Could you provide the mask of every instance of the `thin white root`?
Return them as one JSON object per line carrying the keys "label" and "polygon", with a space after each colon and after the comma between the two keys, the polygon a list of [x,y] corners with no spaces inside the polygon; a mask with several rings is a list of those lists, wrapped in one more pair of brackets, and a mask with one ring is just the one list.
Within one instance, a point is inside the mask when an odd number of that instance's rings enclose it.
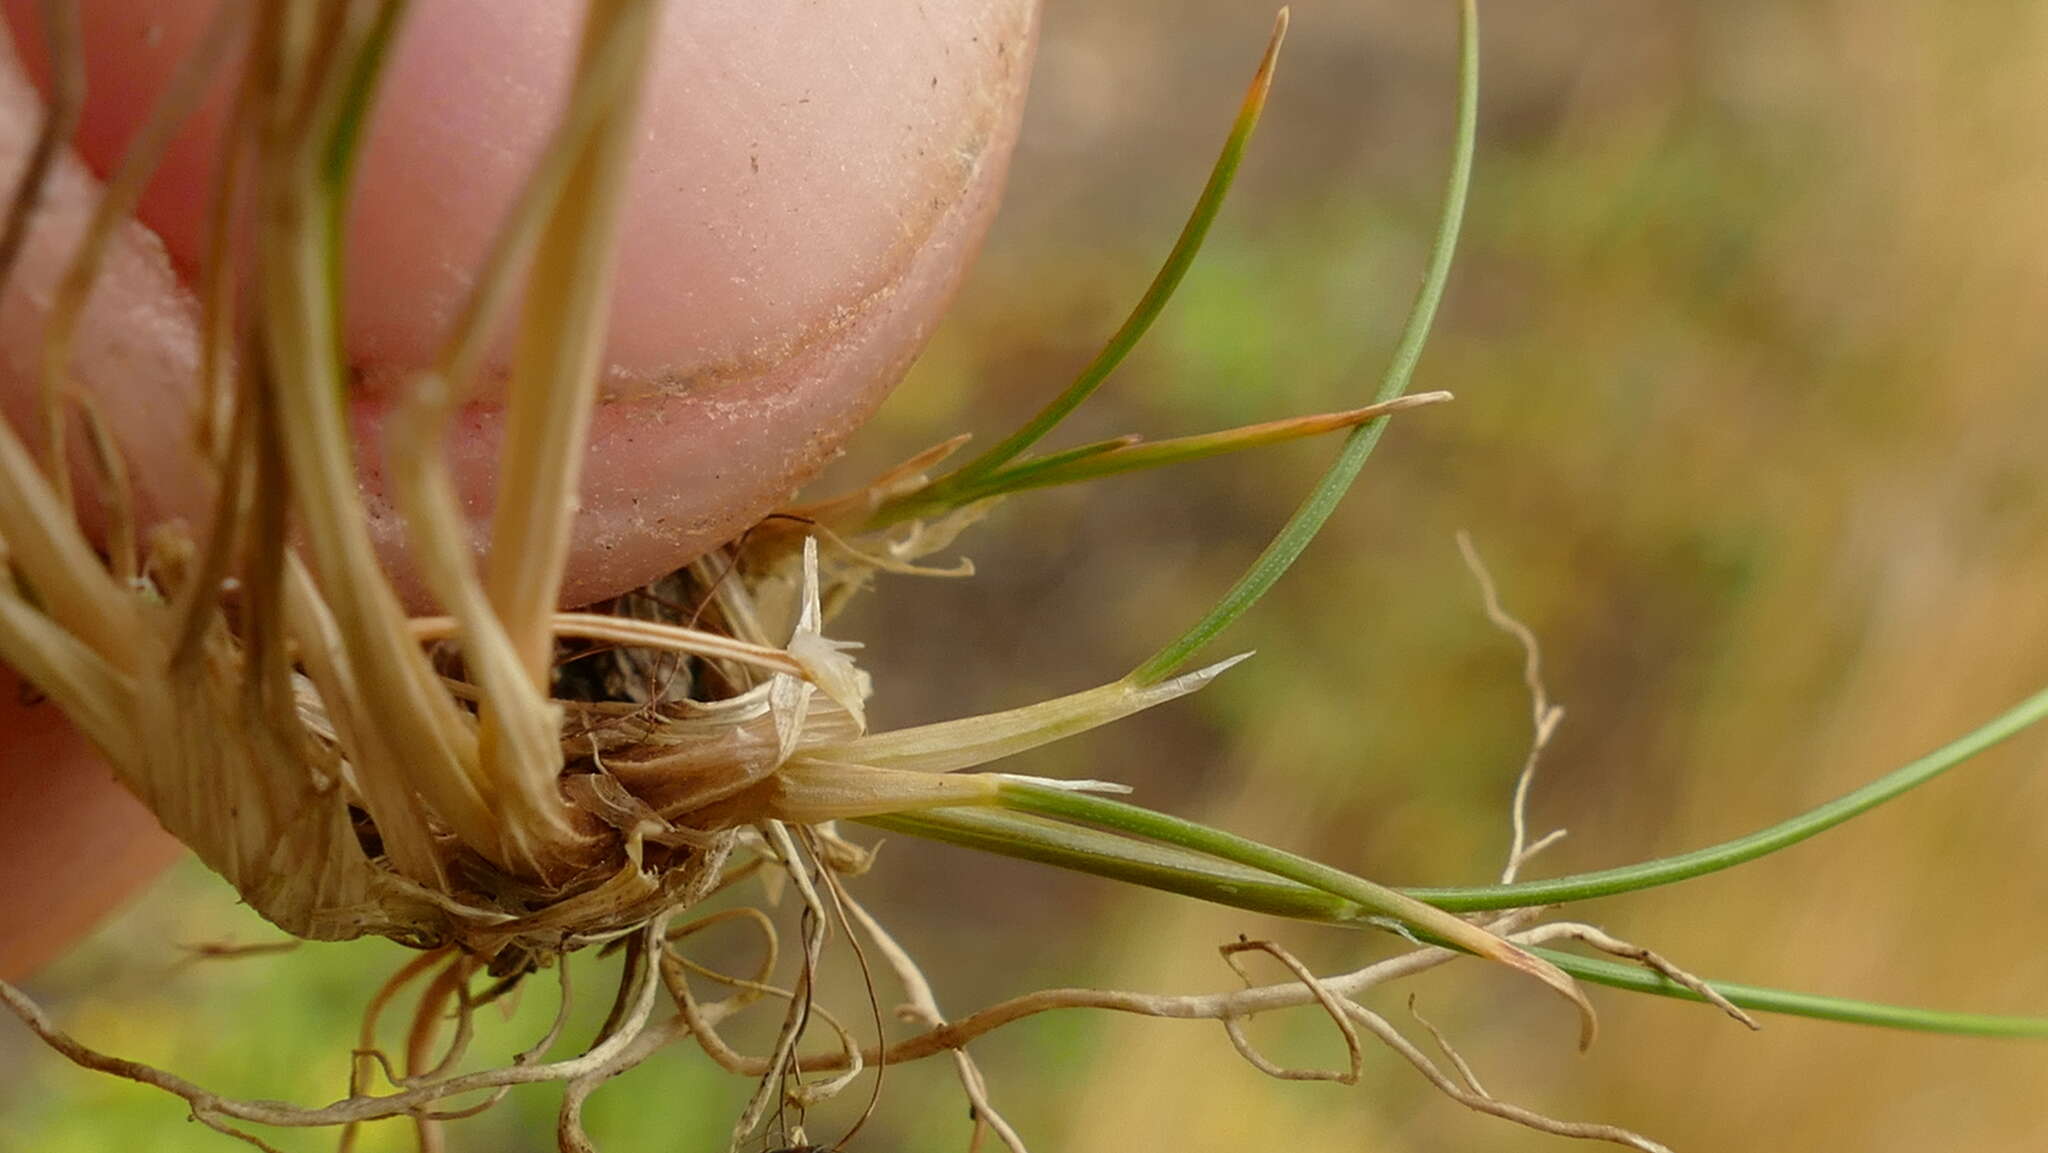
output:
{"label": "thin white root", "polygon": [[[762,835],[785,866],[785,871],[804,902],[806,925],[803,943],[803,967],[768,1063],[755,1092],[735,1124],[732,1137],[732,1149],[754,1133],[766,1115],[769,1104],[781,1096],[784,1077],[802,1071],[795,1050],[811,1014],[814,981],[829,926],[829,913],[785,824],[769,820],[760,826]],[[842,1075],[827,1084],[826,1093],[835,1092],[858,1074],[863,1063],[858,1045],[849,1042],[845,1049],[848,1060]]]}
{"label": "thin white root", "polygon": [[1556,922],[1544,927],[1555,936],[1565,936],[1611,955],[1636,962],[1694,993],[1752,1031],[1761,1030],[1762,1026],[1748,1013],[1728,1000],[1704,980],[1677,966],[1656,952],[1612,936],[1594,926],[1576,922]]}
{"label": "thin white root", "polygon": [[1511,846],[1500,880],[1502,884],[1512,883],[1529,860],[1567,835],[1564,829],[1555,829],[1532,842],[1528,841],[1527,808],[1530,793],[1542,754],[1564,716],[1564,709],[1551,703],[1541,673],[1541,649],[1533,630],[1503,609],[1495,583],[1468,534],[1460,530],[1456,538],[1462,556],[1480,590],[1485,614],[1494,626],[1517,641],[1524,653],[1523,679],[1531,702],[1532,739],[1515,785],[1511,807]]}
{"label": "thin white root", "polygon": [[1250,989],[1257,986],[1238,959],[1239,954],[1256,951],[1266,953],[1290,971],[1311,993],[1339,1029],[1347,1051],[1347,1067],[1340,1071],[1287,1068],[1274,1064],[1260,1053],[1243,1033],[1243,1017],[1225,1016],[1222,1023],[1231,1044],[1245,1060],[1264,1073],[1277,1079],[1332,1081],[1347,1085],[1357,1084],[1362,1073],[1363,1051],[1358,1035],[1342,1009],[1340,999],[1299,960],[1272,941],[1240,939],[1237,943],[1220,946],[1219,953]]}
{"label": "thin white root", "polygon": [[0,1000],[43,1042],[79,1067],[150,1085],[185,1100],[195,1116],[208,1123],[238,1120],[278,1128],[336,1127],[389,1118],[430,1114],[432,1105],[451,1098],[524,1084],[570,1081],[595,1074],[612,1075],[628,1066],[621,1060],[641,1054],[633,1043],[646,1029],[660,985],[650,958],[657,956],[669,915],[656,916],[642,931],[650,946],[624,976],[623,1010],[617,1028],[581,1056],[550,1063],[525,1063],[474,1072],[384,1095],[356,1094],[325,1106],[308,1108],[267,1100],[241,1100],[214,1093],[183,1078],[151,1066],[102,1053],[77,1041],[55,1025],[41,1007],[12,984],[0,980]]}
{"label": "thin white root", "polygon": [[1626,1146],[1647,1153],[1672,1153],[1666,1146],[1620,1127],[1598,1123],[1562,1121],[1470,1089],[1442,1071],[1433,1061],[1380,1015],[1354,1002],[1346,1001],[1344,1006],[1353,1019],[1414,1067],[1443,1094],[1470,1109],[1506,1120],[1533,1130],[1562,1137],[1606,1142]]}
{"label": "thin white root", "polygon": [[1445,1034],[1433,1023],[1422,1014],[1417,1006],[1417,997],[1411,993],[1407,1000],[1407,1007],[1412,1018],[1429,1033],[1440,1051],[1451,1064],[1462,1082],[1471,1092],[1484,1097],[1492,1096],[1485,1088],[1470,1065],[1449,1041]]}
{"label": "thin white root", "polygon": [[[909,952],[860,904],[846,897],[844,901],[850,916],[860,924],[894,972],[903,988],[908,1003],[898,1010],[899,1017],[937,1031],[947,1026],[928,979]],[[983,1126],[994,1132],[1010,1153],[1029,1153],[1019,1133],[990,1103],[985,1078],[962,1044],[950,1050],[964,1094],[968,1098],[976,1127],[973,1140],[977,1144]]]}
{"label": "thin white root", "polygon": [[[744,908],[714,913],[671,931],[664,915],[636,933],[611,1019],[589,1052],[545,1065],[539,1059],[559,1038],[571,990],[566,964],[560,969],[564,1006],[544,1038],[503,1068],[452,1076],[478,999],[466,986],[474,962],[444,953],[424,954],[393,977],[372,1001],[350,1097],[320,1108],[225,1098],[166,1072],[96,1052],[63,1033],[20,990],[0,982],[0,999],[41,1039],[78,1065],[157,1087],[184,1100],[195,1118],[263,1149],[269,1147],[231,1122],[280,1127],[341,1126],[402,1115],[430,1127],[489,1108],[513,1085],[550,1081],[566,1084],[557,1137],[564,1153],[594,1153],[581,1122],[584,1103],[599,1086],[677,1040],[693,1038],[720,1066],[763,1082],[743,1120],[756,1130],[779,1093],[801,1107],[849,1085],[863,1067],[899,1064],[947,1052],[976,1119],[976,1137],[992,1131],[1011,1153],[1027,1153],[1022,1138],[991,1104],[984,1078],[964,1049],[971,1040],[1027,1017],[1057,1009],[1098,1009],[1164,1018],[1218,1021],[1246,1060],[1276,1078],[1358,1081],[1362,1065],[1361,1029],[1396,1051],[1441,1092],[1470,1109],[1555,1135],[1614,1143],[1653,1153],[1665,1147],[1617,1126],[1553,1119],[1494,1097],[1442,1032],[1416,1014],[1443,1054],[1442,1066],[1356,998],[1374,988],[1443,964],[1462,955],[1439,947],[1416,949],[1345,974],[1323,979],[1271,942],[1242,940],[1220,950],[1248,987],[1231,993],[1171,996],[1112,990],[1052,989],[1005,1001],[953,1021],[941,1014],[929,981],[909,954],[868,911],[835,886],[835,905],[875,946],[903,987],[907,1002],[896,1014],[924,1031],[864,1051],[844,1025],[808,998],[824,942],[825,906],[807,862],[785,828],[764,827],[761,845],[803,898],[806,922],[802,972],[794,989],[770,984],[778,953],[774,923],[760,910]],[[1242,1035],[1242,1022],[1257,1013],[1314,1004],[1330,1015],[1344,1037],[1348,1060],[1343,1071],[1285,1069],[1261,1056]],[[1699,994],[1753,1028],[1755,1022],[1698,979],[1651,951],[1575,921],[1529,925],[1541,910],[1515,910],[1490,925],[1521,946],[1568,939],[1637,963]],[[453,1008],[457,1036],[429,1071],[402,1078],[372,1041],[377,1014],[401,989],[438,965],[445,967],[423,996],[406,1064],[421,1069],[437,1029],[428,1027]],[[765,940],[764,956],[753,979],[719,973],[681,955],[674,946],[705,929],[736,920],[754,926]],[[764,997],[784,1001],[790,1007],[771,1055],[755,1058],[735,1051],[718,1036],[717,1024]],[[1263,952],[1289,970],[1291,981],[1254,987],[1239,958],[1246,952]],[[798,1056],[797,1043],[813,1013],[838,1036],[838,1051]],[[724,1000],[700,1006],[688,987],[694,972],[735,990]],[[363,1061],[379,1066],[399,1091],[381,1096],[365,1093]],[[657,991],[666,986],[678,1012],[670,1020],[651,1024]],[[785,1086],[806,1072],[839,1074],[813,1086]],[[473,1094],[483,1099],[454,1110],[440,1104]]]}

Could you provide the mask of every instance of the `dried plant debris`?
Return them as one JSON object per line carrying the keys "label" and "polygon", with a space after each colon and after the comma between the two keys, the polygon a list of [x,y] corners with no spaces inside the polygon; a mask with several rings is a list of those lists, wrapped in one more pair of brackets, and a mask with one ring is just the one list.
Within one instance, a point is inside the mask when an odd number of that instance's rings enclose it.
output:
{"label": "dried plant debris", "polygon": [[[1265,592],[1314,536],[1396,412],[1449,399],[1406,391],[1449,270],[1470,171],[1477,96],[1475,8],[1465,0],[1455,156],[1441,226],[1412,315],[1372,403],[1345,411],[1161,441],[1131,436],[1033,456],[1034,447],[1108,377],[1164,306],[1212,224],[1263,106],[1286,21],[1284,12],[1209,182],[1154,284],[1098,357],[1026,427],[946,473],[959,439],[917,456],[856,492],[787,509],[651,587],[573,613],[556,609],[594,371],[592,357],[554,354],[601,341],[606,301],[593,286],[616,244],[616,207],[653,0],[592,0],[569,104],[432,368],[413,381],[397,419],[393,484],[415,562],[442,612],[412,617],[373,554],[341,402],[335,232],[361,117],[403,6],[386,0],[274,0],[226,6],[187,69],[195,77],[236,44],[252,63],[231,113],[238,134],[215,199],[247,206],[247,244],[248,282],[209,276],[198,439],[214,468],[211,527],[141,532],[127,508],[120,456],[68,380],[66,341],[111,230],[192,101],[184,81],[109,188],[56,312],[38,429],[0,429],[0,653],[100,747],[124,784],[258,912],[296,939],[382,936],[417,950],[367,1004],[346,1095],[320,1107],[238,1099],[85,1046],[11,985],[0,997],[42,1040],[75,1063],[178,1095],[199,1122],[266,1149],[254,1127],[339,1127],[345,1149],[364,1121],[410,1117],[426,1150],[442,1147],[442,1128],[534,1082],[561,1082],[560,1148],[588,1151],[583,1105],[602,1083],[680,1041],[757,1086],[732,1139],[804,1147],[802,1111],[909,1061],[946,1054],[971,1106],[975,1137],[1024,1150],[965,1047],[992,1030],[1047,1010],[1087,1008],[1217,1023],[1242,1057],[1273,1077],[1357,1082],[1369,1034],[1463,1106],[1550,1133],[1656,1150],[1654,1141],[1607,1125],[1557,1121],[1492,1096],[1444,1036],[1418,1017],[1450,1072],[1361,999],[1381,986],[1471,953],[1517,968],[1575,1002],[1589,1043],[1594,1016],[1574,977],[1711,1001],[1749,1025],[1743,1005],[1966,1032],[2044,1035],[2043,1022],[1923,1013],[1717,985],[1584,923],[1542,921],[1553,890],[1515,878],[1558,834],[1529,842],[1524,814],[1538,758],[1559,716],[1544,694],[1532,635],[1503,611],[1474,553],[1490,617],[1525,642],[1535,733],[1512,803],[1514,839],[1499,887],[1404,894],[1292,854],[1103,797],[1119,786],[971,771],[1195,692],[1242,657],[1191,669],[1192,657]],[[879,578],[969,575],[952,546],[1004,496],[1331,432],[1345,439],[1331,472],[1219,607],[1122,680],[1002,712],[895,731],[870,732],[859,646],[828,632],[836,611]],[[1319,977],[1273,940],[1222,946],[1244,988],[1200,997],[1054,988],[949,1017],[916,960],[851,891],[872,855],[838,830],[851,819],[1300,919],[1390,930],[1411,943],[1401,954],[1342,976]],[[491,552],[476,566],[439,440],[524,285]],[[561,991],[555,1022],[507,1065],[474,1067],[477,1009],[551,972]],[[1348,1054],[1343,1069],[1287,1069],[1262,1056],[1242,1030],[1250,1016],[1299,1006],[1327,1016]],[[56,149],[76,122],[78,93],[60,84],[0,235],[0,281],[11,269]],[[595,1039],[559,1057],[582,949],[623,956],[610,1014]],[[2038,699],[1853,805],[1773,835],[1786,844],[1870,807],[2048,712]],[[870,991],[894,981],[898,1026],[822,1002],[819,977],[848,941]],[[90,447],[106,535],[81,530],[65,452],[75,422]],[[694,950],[704,933],[734,927],[759,938],[759,964],[727,973]],[[1735,863],[1732,856],[1613,878],[1596,874],[1593,890],[1624,891]],[[780,1020],[765,1053],[742,1052],[721,1030],[749,1010]],[[383,1019],[408,998],[414,1010],[401,1047],[386,1048]],[[1539,948],[1563,938],[1624,959],[1633,969]],[[1284,981],[1255,984],[1254,954],[1285,970]],[[61,75],[78,45],[56,35]]]}

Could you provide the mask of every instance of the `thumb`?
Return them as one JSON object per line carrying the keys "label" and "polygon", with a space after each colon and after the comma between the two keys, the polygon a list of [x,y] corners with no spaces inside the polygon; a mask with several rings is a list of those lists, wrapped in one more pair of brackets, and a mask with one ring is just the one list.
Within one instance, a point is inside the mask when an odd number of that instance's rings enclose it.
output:
{"label": "thumb", "polygon": [[[654,46],[641,146],[628,187],[602,406],[596,416],[565,600],[578,604],[643,584],[752,523],[822,465],[900,376],[952,292],[991,215],[1023,101],[1035,0],[889,0],[822,6],[791,0],[701,0],[669,6]],[[551,0],[444,0],[413,6],[396,44],[360,157],[348,245],[344,335],[371,508],[382,508],[382,428],[392,394],[432,353],[552,123],[574,59],[580,7]],[[150,513],[198,519],[202,486],[187,436],[167,435],[191,401],[197,313],[187,286],[199,266],[232,77],[223,74],[210,101],[178,137],[115,252],[79,340],[78,384],[101,399]],[[80,0],[89,88],[77,149],[0,319],[6,362],[0,389],[18,429],[35,395],[36,293],[59,273],[91,196],[91,175],[109,173],[212,16],[215,0]],[[487,516],[500,421],[488,379],[453,448],[460,491],[481,522]],[[4,0],[32,76],[48,76],[37,0]],[[21,156],[36,117],[18,90],[6,148]],[[385,515],[377,525],[388,561],[406,580],[398,526]]]}

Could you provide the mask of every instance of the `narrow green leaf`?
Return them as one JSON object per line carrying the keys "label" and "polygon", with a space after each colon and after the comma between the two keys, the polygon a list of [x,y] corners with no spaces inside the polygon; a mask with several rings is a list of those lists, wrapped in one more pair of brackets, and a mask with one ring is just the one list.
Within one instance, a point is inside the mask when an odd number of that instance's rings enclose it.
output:
{"label": "narrow green leaf", "polygon": [[1050,432],[1110,376],[1156,320],[1190,268],[1229,191],[1269,93],[1278,54],[1288,26],[1288,12],[1283,8],[1277,16],[1274,30],[1231,131],[1199,197],[1176,242],[1148,288],[1128,317],[1074,381],[1024,426],[938,483],[933,488],[965,486],[1016,458]]}
{"label": "narrow green leaf", "polygon": [[[1133,671],[1132,678],[1142,685],[1167,677],[1256,603],[1283,575],[1321,529],[1376,446],[1387,422],[1377,419],[1355,429],[1318,485],[1248,570],[1198,623]],[[1394,353],[1373,400],[1377,403],[1391,400],[1405,392],[1427,338],[1449,274],[1469,188],[1476,131],[1478,88],[1478,29],[1474,0],[1464,0],[1461,6],[1461,42],[1460,85],[1453,162],[1444,195],[1441,216],[1424,277]]]}
{"label": "narrow green leaf", "polygon": [[1084,482],[1130,472],[1163,467],[1268,446],[1358,426],[1382,416],[1451,399],[1448,391],[1411,395],[1353,410],[1283,419],[1216,432],[1149,442],[1135,435],[1100,442],[1010,465],[971,485],[934,494],[914,493],[894,508],[885,507],[873,527],[916,516],[926,516],[1011,493]]}
{"label": "narrow green leaf", "polygon": [[1841,797],[1749,835],[1676,856],[1589,873],[1491,886],[1410,889],[1405,891],[1438,907],[1463,912],[1565,902],[1638,891],[1709,874],[1751,861],[1800,842],[1843,823],[1934,779],[1954,766],[2005,741],[2048,717],[2048,689],[2043,689],[1977,729]]}
{"label": "narrow green leaf", "polygon": [[1169,845],[1141,841],[1097,829],[997,810],[959,807],[921,810],[861,818],[860,822],[880,829],[1148,887],[1219,904],[1297,920],[1353,925],[1366,924],[1372,915],[1355,902],[1277,878],[1269,874],[1190,853]]}
{"label": "narrow green leaf", "polygon": [[[1748,1010],[1900,1030],[1997,1039],[2048,1039],[2048,1018],[1943,1011],[1873,1002],[1709,979],[1706,984],[1731,1003]],[[1705,1000],[1696,992],[1645,969],[1613,961],[1583,957],[1550,949],[1539,948],[1530,950],[1578,979],[1614,988],[1697,1002]]]}
{"label": "narrow green leaf", "polygon": [[1012,491],[1018,487],[1011,479],[1043,470],[1055,470],[1144,442],[1141,435],[1129,434],[1086,444],[1016,463],[982,479],[965,485],[931,486],[905,494],[884,504],[866,525],[870,530],[906,520],[937,515]]}
{"label": "narrow green leaf", "polygon": [[[1935,778],[1950,769],[2048,719],[2048,689],[2043,689],[1976,729],[1843,796],[1754,833],[1680,855],[1599,871],[1505,885],[1403,888],[1402,893],[1450,912],[1464,913],[1557,904],[1640,891],[1703,876],[1755,860],[1840,825]],[[1110,816],[1118,828],[1134,829],[1142,823],[1147,837],[1200,852],[1212,838],[1231,836],[1197,823],[1106,798],[1085,798],[1093,815],[1082,819],[1103,823]],[[905,831],[1035,860],[1036,847],[1013,847],[1005,838],[1029,836],[1033,827],[984,824],[967,831],[901,828]],[[1087,845],[1090,852],[1104,859],[1104,868],[1146,863],[1144,857],[1107,861],[1118,852],[1111,843],[1096,841]],[[1206,891],[1176,888],[1190,895],[1230,904],[1239,903]],[[957,814],[937,811],[918,815],[919,820],[952,822]],[[1102,872],[1083,863],[1073,863],[1079,871]],[[1065,858],[1046,863],[1070,864]]]}
{"label": "narrow green leaf", "polygon": [[1359,905],[1368,912],[1533,977],[1573,1003],[1580,1011],[1582,1049],[1590,1045],[1598,1031],[1592,1006],[1573,982],[1554,966],[1490,932],[1394,890],[1315,861],[1249,839],[1101,797],[1008,777],[995,792],[994,803],[1003,809],[1061,820],[1081,822],[1175,845],[1305,885]]}
{"label": "narrow green leaf", "polygon": [[[1165,843],[1141,841],[1106,831],[1008,812],[955,808],[863,818],[861,822],[881,829],[1087,873],[1262,914],[1355,928],[1375,925],[1381,919],[1359,903],[1260,870],[1207,859]],[[1707,984],[1735,1005],[1749,1010],[1885,1028],[1987,1038],[2048,1039],[2048,1018],[1952,1012],[1895,1005],[1708,979]],[[1639,967],[1536,947],[1528,951],[1577,979],[1622,990],[1702,1002],[1699,994]]]}

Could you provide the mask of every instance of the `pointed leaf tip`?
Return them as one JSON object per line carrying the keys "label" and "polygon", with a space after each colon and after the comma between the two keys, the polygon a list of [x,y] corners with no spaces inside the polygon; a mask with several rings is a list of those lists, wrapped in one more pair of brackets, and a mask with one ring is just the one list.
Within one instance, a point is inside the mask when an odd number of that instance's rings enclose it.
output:
{"label": "pointed leaf tip", "polygon": [[1249,659],[1256,653],[1252,649],[1174,678],[1163,683],[1161,689],[1178,693],[1192,692],[1205,686],[1233,667]]}
{"label": "pointed leaf tip", "polygon": [[1006,781],[1039,786],[1064,792],[1121,795],[1134,793],[1133,786],[1119,782],[1096,779],[1065,779],[1007,773],[993,773],[987,774]]}
{"label": "pointed leaf tip", "polygon": [[1283,5],[1277,10],[1273,31],[1267,52],[1268,60],[1277,55],[1278,51],[1286,36],[1291,20],[1291,11],[1289,6]]}

